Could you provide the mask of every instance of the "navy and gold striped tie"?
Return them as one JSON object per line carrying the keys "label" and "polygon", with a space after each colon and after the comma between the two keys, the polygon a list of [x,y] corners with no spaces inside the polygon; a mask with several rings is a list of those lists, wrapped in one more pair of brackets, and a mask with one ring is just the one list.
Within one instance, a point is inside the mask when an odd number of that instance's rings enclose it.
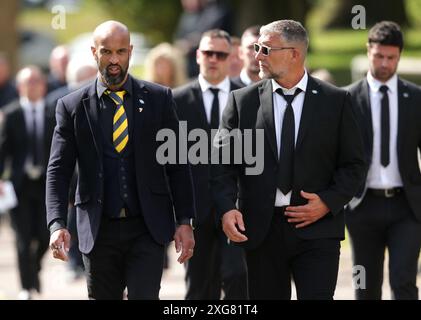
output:
{"label": "navy and gold striped tie", "polygon": [[105,93],[110,96],[110,97],[114,102],[116,104],[116,108],[113,119],[113,143],[114,147],[118,153],[121,153],[127,145],[129,137],[128,132],[128,122],[126,113],[123,105],[125,90],[113,92],[108,90]]}

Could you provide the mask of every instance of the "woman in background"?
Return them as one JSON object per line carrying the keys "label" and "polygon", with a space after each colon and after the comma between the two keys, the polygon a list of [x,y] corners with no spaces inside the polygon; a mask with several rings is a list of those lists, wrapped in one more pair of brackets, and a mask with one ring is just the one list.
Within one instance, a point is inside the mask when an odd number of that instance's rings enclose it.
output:
{"label": "woman in background", "polygon": [[168,43],[161,43],[149,51],[149,52],[145,60],[145,74],[144,79],[153,82],[172,88],[177,87],[187,82],[186,66],[185,60],[181,52],[175,47]]}

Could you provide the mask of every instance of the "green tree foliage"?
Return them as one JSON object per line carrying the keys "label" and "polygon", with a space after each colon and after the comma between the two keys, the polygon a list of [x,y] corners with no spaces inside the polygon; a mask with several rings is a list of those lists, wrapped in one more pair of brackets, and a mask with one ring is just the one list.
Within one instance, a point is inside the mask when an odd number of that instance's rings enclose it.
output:
{"label": "green tree foliage", "polygon": [[[99,4],[103,5],[115,18],[127,24],[131,30],[144,33],[154,44],[163,41],[172,41],[177,22],[182,12],[181,4],[179,0],[125,0],[124,2],[120,0],[97,0]],[[249,26],[256,24],[265,24],[272,21],[286,18],[297,20],[305,24],[306,17],[308,12],[317,1],[311,0],[219,0],[229,5],[233,11],[234,23],[234,34],[241,35],[242,31]]]}
{"label": "green tree foliage", "polygon": [[366,22],[368,26],[375,24],[377,22],[384,20],[391,20],[396,22],[402,26],[409,26],[410,24],[405,7],[405,1],[401,0],[398,1],[394,0],[382,0],[382,2],[370,0],[326,0],[331,2],[335,2],[330,15],[330,19],[326,20],[325,28],[350,28],[351,22],[353,16],[351,12],[353,6],[358,5],[362,5],[366,11]]}
{"label": "green tree foliage", "polygon": [[299,21],[305,25],[307,15],[312,6],[318,1],[314,0],[246,0],[248,1],[240,0],[232,0],[231,2],[234,9],[236,21],[235,20],[236,32],[241,34],[244,29],[251,25],[258,24],[262,25],[276,20],[285,19],[293,19]]}
{"label": "green tree foliage", "polygon": [[158,43],[164,41],[171,41],[173,36],[175,26],[181,11],[180,1],[176,0],[127,0],[123,1],[119,0],[97,0],[99,4],[103,5],[113,16],[117,20],[124,22],[129,27],[131,31],[137,31],[145,34],[152,43]]}

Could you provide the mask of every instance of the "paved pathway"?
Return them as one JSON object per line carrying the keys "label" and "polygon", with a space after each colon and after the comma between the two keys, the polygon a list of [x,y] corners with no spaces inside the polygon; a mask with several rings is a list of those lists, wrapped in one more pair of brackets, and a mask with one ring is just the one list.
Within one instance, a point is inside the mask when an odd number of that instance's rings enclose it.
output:
{"label": "paved pathway", "polygon": [[[55,260],[48,254],[44,259],[41,279],[43,290],[42,294],[36,296],[33,298],[45,300],[54,299],[60,300],[69,299],[87,299],[87,292],[84,278],[73,282],[66,280],[66,272],[65,263],[60,261]],[[8,222],[3,218],[0,227],[0,300],[5,299],[16,299],[19,291],[19,284],[16,263],[16,257],[14,249],[14,238],[13,233],[9,226]],[[164,272],[160,297],[162,300],[172,299],[176,300],[183,299],[185,291],[184,278],[184,268],[176,262],[175,250],[170,250],[171,254],[170,259],[170,269]],[[351,276],[352,274],[352,269],[349,243],[345,240],[342,244],[342,251],[338,281],[335,297],[335,299],[353,299],[353,293]],[[390,290],[387,281],[385,281],[383,299],[390,299]],[[421,286],[421,274],[418,279],[419,286]],[[388,279],[387,272],[383,278]]]}

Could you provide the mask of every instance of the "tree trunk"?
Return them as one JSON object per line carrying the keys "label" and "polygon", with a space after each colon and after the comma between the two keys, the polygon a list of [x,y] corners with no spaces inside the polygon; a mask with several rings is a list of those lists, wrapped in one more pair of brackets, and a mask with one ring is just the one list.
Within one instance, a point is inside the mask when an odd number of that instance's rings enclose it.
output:
{"label": "tree trunk", "polygon": [[17,28],[17,18],[19,7],[19,1],[13,0],[1,0],[0,3],[0,52],[4,53],[10,62],[12,72],[15,72],[19,62],[18,59],[18,42],[19,36]]}

